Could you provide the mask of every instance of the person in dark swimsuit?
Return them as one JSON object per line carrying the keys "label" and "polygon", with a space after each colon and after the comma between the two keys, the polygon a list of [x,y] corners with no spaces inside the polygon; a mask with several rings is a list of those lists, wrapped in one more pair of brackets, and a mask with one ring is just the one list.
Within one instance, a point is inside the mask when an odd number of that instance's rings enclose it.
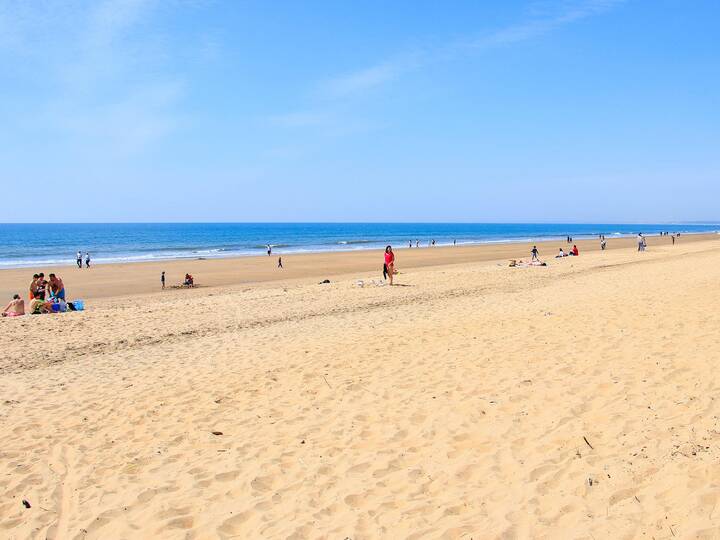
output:
{"label": "person in dark swimsuit", "polygon": [[38,279],[36,283],[36,293],[41,300],[45,300],[47,284],[48,284],[44,277],[44,273],[40,273],[38,276]]}

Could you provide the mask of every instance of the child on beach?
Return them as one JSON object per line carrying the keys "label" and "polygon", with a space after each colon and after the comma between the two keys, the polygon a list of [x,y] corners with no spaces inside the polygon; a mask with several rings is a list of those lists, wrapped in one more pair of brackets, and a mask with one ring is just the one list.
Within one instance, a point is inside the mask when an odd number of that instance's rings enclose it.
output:
{"label": "child on beach", "polygon": [[38,273],[38,278],[36,282],[35,292],[38,294],[40,299],[45,300],[47,282],[44,277],[44,273]]}
{"label": "child on beach", "polygon": [[32,281],[29,287],[29,299],[31,302],[34,297],[35,299],[35,294],[37,290],[37,282],[39,278],[39,274],[34,274],[33,277]]}
{"label": "child on beach", "polygon": [[162,271],[161,274],[161,287],[164,291],[165,287],[165,271]]}

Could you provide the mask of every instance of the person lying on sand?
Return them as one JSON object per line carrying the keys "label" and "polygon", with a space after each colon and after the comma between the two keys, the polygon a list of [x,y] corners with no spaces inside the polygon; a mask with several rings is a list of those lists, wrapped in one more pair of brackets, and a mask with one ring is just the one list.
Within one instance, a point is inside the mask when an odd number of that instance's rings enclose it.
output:
{"label": "person lying on sand", "polygon": [[517,267],[540,266],[547,266],[547,263],[543,262],[539,260],[526,262],[522,260],[517,261],[513,259],[509,263],[509,267]]}
{"label": "person lying on sand", "polygon": [[25,314],[24,304],[24,300],[16,293],[8,304],[2,311],[2,317],[12,317],[21,316]]}

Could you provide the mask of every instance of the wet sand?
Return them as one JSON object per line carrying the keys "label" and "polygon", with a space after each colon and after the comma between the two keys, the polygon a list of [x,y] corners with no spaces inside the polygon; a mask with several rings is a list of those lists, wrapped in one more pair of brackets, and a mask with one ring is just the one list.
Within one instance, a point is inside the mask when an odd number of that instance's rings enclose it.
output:
{"label": "wet sand", "polygon": [[[376,277],[382,276],[382,250],[364,251],[282,255],[199,260],[195,259],[119,264],[97,265],[88,270],[69,266],[0,270],[0,299],[11,298],[13,293],[22,293],[25,298],[33,273],[41,271],[47,276],[51,271],[62,277],[66,286],[68,298],[88,299],[156,292],[160,287],[160,272],[165,271],[168,286],[182,283],[185,273],[191,273],[199,286],[210,287],[276,282],[303,283],[375,272]],[[529,258],[532,244],[522,243],[501,243],[470,246],[409,248],[396,245],[397,267],[400,271],[442,265]],[[541,259],[551,260],[561,247],[566,251],[573,246],[561,241],[538,242]],[[608,238],[607,250],[636,247],[635,238]],[[600,250],[599,240],[582,240],[575,242],[582,253]],[[649,248],[672,245],[670,237],[648,236]],[[718,238],[716,234],[681,236],[679,242],[685,243]],[[277,269],[277,256],[282,256],[284,269]]]}

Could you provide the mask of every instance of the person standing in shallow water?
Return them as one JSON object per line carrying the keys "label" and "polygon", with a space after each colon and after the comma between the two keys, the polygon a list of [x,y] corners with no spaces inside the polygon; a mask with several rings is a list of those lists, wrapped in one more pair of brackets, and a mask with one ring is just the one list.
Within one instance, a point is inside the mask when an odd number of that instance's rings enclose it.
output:
{"label": "person standing in shallow water", "polygon": [[385,250],[384,257],[384,262],[389,278],[389,285],[393,286],[394,268],[395,257],[390,245],[388,245]]}

